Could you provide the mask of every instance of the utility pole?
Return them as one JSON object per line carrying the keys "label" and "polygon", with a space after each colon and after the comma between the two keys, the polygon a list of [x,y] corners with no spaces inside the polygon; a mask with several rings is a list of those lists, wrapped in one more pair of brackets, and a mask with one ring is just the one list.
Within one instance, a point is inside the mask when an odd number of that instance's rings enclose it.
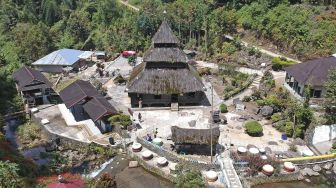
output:
{"label": "utility pole", "polygon": [[210,147],[211,151],[211,156],[210,154],[211,159],[211,163],[213,162],[212,158],[213,152],[213,137],[212,132],[213,116],[214,112],[213,103],[213,85],[211,80],[210,78],[211,90],[211,109],[212,107],[211,116],[211,120],[212,120],[210,124],[210,135],[211,149]]}

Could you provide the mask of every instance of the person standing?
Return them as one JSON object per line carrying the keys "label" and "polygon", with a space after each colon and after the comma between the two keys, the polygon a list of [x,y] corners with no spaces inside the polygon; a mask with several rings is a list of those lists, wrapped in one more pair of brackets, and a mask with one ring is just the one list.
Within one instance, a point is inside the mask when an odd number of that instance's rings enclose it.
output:
{"label": "person standing", "polygon": [[139,102],[139,108],[142,108],[142,99],[140,97]]}
{"label": "person standing", "polygon": [[139,122],[141,122],[142,116],[140,112],[139,111],[138,118]]}
{"label": "person standing", "polygon": [[158,128],[156,128],[154,132],[154,138],[156,138],[158,133]]}

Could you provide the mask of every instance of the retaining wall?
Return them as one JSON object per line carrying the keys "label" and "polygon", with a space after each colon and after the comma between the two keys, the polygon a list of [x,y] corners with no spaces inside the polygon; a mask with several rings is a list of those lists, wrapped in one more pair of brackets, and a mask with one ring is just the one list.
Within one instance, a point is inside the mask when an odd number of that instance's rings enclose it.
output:
{"label": "retaining wall", "polygon": [[153,144],[144,139],[137,137],[137,141],[145,147],[161,156],[165,157],[167,160],[175,162],[181,162],[189,164],[201,170],[207,170],[211,169],[220,170],[220,165],[216,164],[205,163],[199,162],[196,160],[189,159],[185,157],[180,156],[177,154],[167,150],[159,146]]}

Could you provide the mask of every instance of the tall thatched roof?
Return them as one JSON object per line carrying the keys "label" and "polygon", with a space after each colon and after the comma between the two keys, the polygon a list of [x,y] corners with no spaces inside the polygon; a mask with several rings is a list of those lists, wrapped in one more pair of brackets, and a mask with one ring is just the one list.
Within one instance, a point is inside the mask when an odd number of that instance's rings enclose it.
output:
{"label": "tall thatched roof", "polygon": [[[172,137],[172,141],[176,144],[202,144],[211,145],[211,129],[197,129],[181,128],[177,126],[173,126],[171,127]],[[220,131],[218,126],[212,128],[212,143],[213,145],[218,143],[218,140],[220,135]]]}
{"label": "tall thatched roof", "polygon": [[173,63],[182,62],[186,62],[187,60],[187,58],[184,52],[179,48],[169,48],[165,47],[159,48],[155,48],[151,47],[144,55],[144,59],[142,59],[146,62],[166,62]]}
{"label": "tall thatched roof", "polygon": [[169,26],[166,20],[164,20],[156,33],[153,38],[153,43],[156,44],[178,44],[180,43],[178,39],[173,32]]}
{"label": "tall thatched roof", "polygon": [[145,69],[146,63],[143,63],[135,67],[128,84],[128,93],[134,93],[153,94],[157,95],[164,94],[176,94],[194,92],[199,91],[203,91],[204,86],[196,70],[190,64],[187,68],[179,69]]}
{"label": "tall thatched roof", "polygon": [[199,91],[203,91],[204,86],[196,70],[191,66],[186,63],[187,59],[186,55],[178,46],[179,41],[172,31],[167,22],[164,19],[159,29],[153,38],[153,46],[144,54],[144,62],[134,68],[131,74],[127,88],[129,93],[156,94],[154,95],[169,94],[179,94]]}

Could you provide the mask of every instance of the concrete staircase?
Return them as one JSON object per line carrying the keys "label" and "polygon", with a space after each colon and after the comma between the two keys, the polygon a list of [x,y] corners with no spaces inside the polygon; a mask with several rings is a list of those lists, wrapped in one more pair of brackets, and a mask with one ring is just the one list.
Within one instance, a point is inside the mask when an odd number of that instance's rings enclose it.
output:
{"label": "concrete staircase", "polygon": [[257,77],[253,80],[252,84],[247,88],[251,89],[255,87],[255,88],[259,89],[261,78],[262,80],[262,76],[261,75],[257,75]]}

